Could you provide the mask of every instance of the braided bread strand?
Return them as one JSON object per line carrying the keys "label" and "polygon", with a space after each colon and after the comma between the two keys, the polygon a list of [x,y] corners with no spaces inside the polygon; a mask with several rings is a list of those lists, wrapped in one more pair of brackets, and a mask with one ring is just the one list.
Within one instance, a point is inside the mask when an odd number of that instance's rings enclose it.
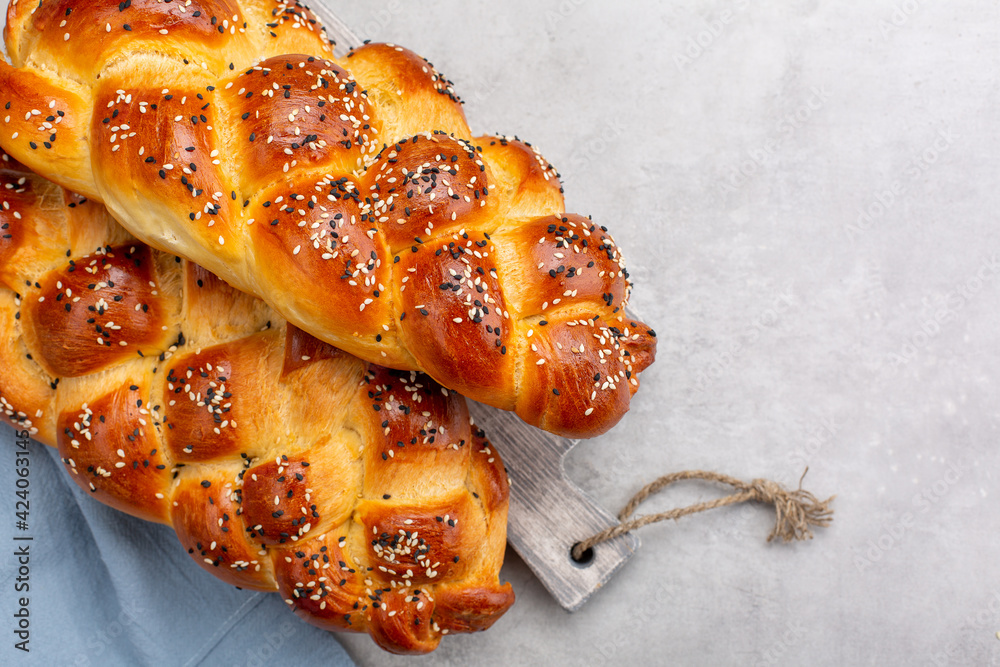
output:
{"label": "braided bread strand", "polygon": [[654,360],[655,333],[625,315],[630,286],[621,253],[608,231],[584,217],[566,214],[557,172],[529,146],[516,140],[472,136],[453,87],[422,58],[396,45],[368,44],[336,61],[314,17],[296,2],[200,0],[189,3],[136,0],[127,4],[49,0],[42,4],[11,1],[6,40],[15,68],[0,63],[0,90],[4,90],[0,146],[41,174],[107,204],[116,218],[142,241],[200,264],[238,288],[261,297],[296,326],[361,358],[390,367],[425,371],[441,384],[482,402],[515,412],[529,423],[565,436],[588,437],[603,433],[622,418],[638,385],[638,374]]}
{"label": "braided bread strand", "polygon": [[296,614],[323,629],[368,632],[381,647],[401,654],[433,651],[443,634],[487,629],[514,602],[511,587],[497,581],[505,547],[508,481],[499,456],[471,422],[464,399],[416,372],[394,371],[363,362],[288,325],[263,303],[235,290],[195,264],[147,248],[118,226],[102,207],[31,174],[4,154],[0,154],[0,347],[0,410],[8,422],[58,450],[72,478],[95,498],[132,515],[173,526],[183,546],[200,566],[233,586],[279,592]]}

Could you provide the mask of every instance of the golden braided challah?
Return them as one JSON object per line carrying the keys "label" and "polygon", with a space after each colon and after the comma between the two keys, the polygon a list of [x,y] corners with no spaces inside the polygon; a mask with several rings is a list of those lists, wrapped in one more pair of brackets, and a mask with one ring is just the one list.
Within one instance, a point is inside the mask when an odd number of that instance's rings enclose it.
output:
{"label": "golden braided challah", "polygon": [[200,565],[227,583],[256,590],[278,591],[302,618],[325,629],[367,632],[387,651],[420,653],[435,649],[443,634],[486,629],[514,602],[510,585],[497,582],[505,547],[508,483],[500,458],[471,422],[464,399],[416,372],[388,370],[359,360],[287,325],[264,303],[237,291],[194,264],[148,248],[121,229],[101,207],[29,173],[5,154],[0,154],[0,411],[17,428],[58,449],[72,479],[98,499],[133,515],[174,526],[183,546]]}
{"label": "golden braided challah", "polygon": [[451,84],[420,57],[395,45],[368,44],[337,61],[314,16],[296,2],[225,0],[96,2],[11,0],[5,37],[14,67],[0,63],[0,146],[46,177],[107,204],[115,217],[143,242],[201,264],[235,287],[259,296],[296,326],[361,358],[390,367],[425,371],[439,382],[474,399],[516,413],[527,422],[562,435],[588,437],[606,431],[623,416],[638,385],[637,374],[653,361],[656,334],[624,313],[630,288],[620,251],[606,229],[581,216],[566,214],[557,172],[524,142],[496,137],[473,138]]}

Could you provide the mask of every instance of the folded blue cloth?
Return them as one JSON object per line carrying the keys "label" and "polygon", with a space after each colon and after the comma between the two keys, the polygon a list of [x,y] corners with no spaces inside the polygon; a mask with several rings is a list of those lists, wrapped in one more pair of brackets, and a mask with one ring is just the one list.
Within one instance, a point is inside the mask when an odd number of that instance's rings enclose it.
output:
{"label": "folded blue cloth", "polygon": [[[16,453],[25,451],[17,447],[14,429],[0,423],[0,563],[0,664],[80,665],[259,665],[287,663],[348,667],[354,664],[334,636],[296,619],[278,595],[239,590],[221,582],[195,564],[181,546],[172,529],[131,517],[89,498],[67,475],[56,451],[35,442],[29,442],[28,530],[18,530]],[[29,654],[16,649],[21,597],[27,597]],[[28,577],[20,573],[17,550],[28,548]],[[29,590],[16,591],[27,583]],[[31,541],[13,539],[30,536]]]}

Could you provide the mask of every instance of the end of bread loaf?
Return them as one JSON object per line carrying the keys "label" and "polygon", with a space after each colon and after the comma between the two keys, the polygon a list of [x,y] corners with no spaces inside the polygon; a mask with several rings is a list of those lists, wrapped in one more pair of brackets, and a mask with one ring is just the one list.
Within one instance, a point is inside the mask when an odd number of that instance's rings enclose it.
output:
{"label": "end of bread loaf", "polygon": [[[292,560],[276,560],[280,593],[302,618],[319,627],[336,631],[367,630],[381,647],[393,653],[418,654],[432,651],[447,633],[485,629],[509,608],[515,598],[509,584],[500,585],[495,578],[503,559],[509,485],[499,456],[471,423],[464,400],[421,374],[369,365],[358,390],[358,409],[351,413],[350,424],[368,445],[361,454],[365,473],[359,487],[364,493],[353,512],[351,521],[299,545]],[[469,596],[452,605],[456,591],[467,592]]]}
{"label": "end of bread loaf", "polygon": [[[523,389],[516,411],[521,418],[542,428],[571,437],[592,437],[605,432],[614,426],[629,409],[630,399],[639,386],[638,374],[652,362],[655,356],[655,334],[642,323],[623,319],[603,323],[599,318],[580,319],[558,317],[538,321],[538,327],[545,332],[532,347],[531,358],[537,361],[524,364],[521,380]],[[567,366],[566,348],[571,351],[571,365]],[[560,359],[562,363],[547,363],[551,359]]]}

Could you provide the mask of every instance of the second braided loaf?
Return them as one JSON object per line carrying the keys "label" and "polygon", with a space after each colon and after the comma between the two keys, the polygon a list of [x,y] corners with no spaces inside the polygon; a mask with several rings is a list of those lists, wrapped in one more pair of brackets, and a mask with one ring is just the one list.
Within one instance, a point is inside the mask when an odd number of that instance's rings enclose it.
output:
{"label": "second braided loaf", "polygon": [[418,372],[390,370],[361,361],[288,325],[265,304],[233,289],[193,263],[147,248],[118,226],[101,206],[46,182],[0,153],[0,417],[39,441],[57,447],[71,479],[97,499],[138,517],[171,525],[195,562],[223,581],[253,590],[278,591],[297,615],[321,628],[369,633],[381,647],[400,654],[433,651],[444,634],[486,629],[513,603],[513,591],[497,579],[504,555],[509,487],[501,459],[469,417],[465,401]]}

